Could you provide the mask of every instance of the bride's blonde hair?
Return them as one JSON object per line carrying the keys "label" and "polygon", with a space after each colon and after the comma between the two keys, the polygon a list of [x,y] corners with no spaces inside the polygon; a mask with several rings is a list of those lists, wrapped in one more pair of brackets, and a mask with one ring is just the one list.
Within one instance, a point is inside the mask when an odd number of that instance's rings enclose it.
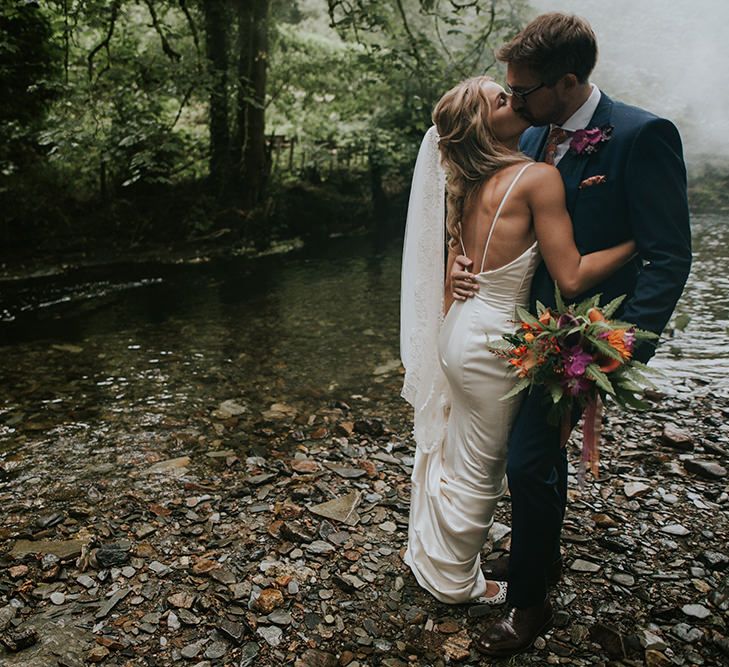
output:
{"label": "bride's blonde hair", "polygon": [[523,154],[512,152],[494,137],[489,120],[491,105],[482,85],[493,80],[490,76],[479,76],[462,81],[443,95],[436,105],[432,115],[432,119],[439,135],[439,145],[441,160],[447,175],[446,185],[447,199],[446,227],[449,239],[448,243],[451,248],[457,247],[461,239],[463,213],[480,186],[497,171],[505,167],[522,162],[527,158]]}

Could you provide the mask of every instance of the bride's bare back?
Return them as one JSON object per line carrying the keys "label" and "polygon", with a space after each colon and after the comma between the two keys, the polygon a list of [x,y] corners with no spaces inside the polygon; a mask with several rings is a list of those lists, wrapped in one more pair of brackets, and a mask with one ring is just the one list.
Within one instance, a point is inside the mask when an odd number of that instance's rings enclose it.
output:
{"label": "bride's bare back", "polygon": [[[484,182],[462,217],[462,249],[466,257],[472,260],[469,273],[474,274],[498,269],[517,259],[536,241],[539,245],[539,250],[550,274],[566,297],[573,298],[603,280],[630,259],[635,252],[635,242],[627,241],[619,245],[582,256],[575,244],[573,228],[566,206],[564,185],[558,169],[544,163],[534,163],[521,174],[504,202],[489,242],[489,236],[497,211],[514,180],[528,161],[503,168]],[[452,298],[463,298],[463,289],[459,283],[460,293],[453,293],[452,282],[468,280],[465,275],[453,270],[454,261],[460,250],[451,248],[449,252],[446,283],[446,311],[450,306]],[[477,289],[476,283],[469,280],[472,289]],[[488,252],[483,257],[488,240]]]}
{"label": "bride's bare back", "polygon": [[509,188],[519,173],[528,162],[503,168],[482,184],[462,218],[462,241],[465,254],[475,262],[471,268],[474,273],[496,269],[506,265],[524,253],[536,241],[530,208],[524,194],[523,182],[531,171],[539,166],[535,164],[527,169],[509,194],[500,212],[498,221],[493,231],[483,267],[481,265],[487,240],[497,212]]}

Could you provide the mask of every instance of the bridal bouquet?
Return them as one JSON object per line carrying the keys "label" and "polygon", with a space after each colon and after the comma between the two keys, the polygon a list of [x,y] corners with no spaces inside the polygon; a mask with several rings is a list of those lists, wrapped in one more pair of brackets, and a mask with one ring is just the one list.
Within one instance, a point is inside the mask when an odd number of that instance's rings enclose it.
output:
{"label": "bridal bouquet", "polygon": [[599,306],[600,294],[578,304],[566,305],[556,287],[556,311],[545,307],[538,301],[536,317],[522,307],[517,308],[518,327],[514,333],[503,336],[505,343],[489,346],[490,350],[515,367],[519,380],[502,401],[534,386],[543,386],[551,405],[548,417],[551,424],[561,427],[562,444],[566,443],[571,429],[571,417],[576,407],[584,413],[583,442],[580,480],[588,464],[596,478],[599,460],[598,443],[601,403],[608,395],[619,405],[644,409],[649,406],[638,397],[649,383],[645,377],[648,367],[632,358],[633,349],[638,341],[658,338],[655,334],[641,330],[629,323],[611,319],[626,296],[618,297],[603,307]]}

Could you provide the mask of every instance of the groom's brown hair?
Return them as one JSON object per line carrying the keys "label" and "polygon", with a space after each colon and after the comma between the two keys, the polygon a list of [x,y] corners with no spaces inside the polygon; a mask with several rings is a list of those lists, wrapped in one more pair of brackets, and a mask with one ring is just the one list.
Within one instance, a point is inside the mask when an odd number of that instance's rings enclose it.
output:
{"label": "groom's brown hair", "polygon": [[539,15],[509,42],[497,50],[496,57],[503,62],[527,66],[537,74],[546,85],[553,85],[563,76],[570,73],[574,74],[581,83],[586,83],[597,61],[597,42],[596,37],[589,23],[581,17],[556,12]]}

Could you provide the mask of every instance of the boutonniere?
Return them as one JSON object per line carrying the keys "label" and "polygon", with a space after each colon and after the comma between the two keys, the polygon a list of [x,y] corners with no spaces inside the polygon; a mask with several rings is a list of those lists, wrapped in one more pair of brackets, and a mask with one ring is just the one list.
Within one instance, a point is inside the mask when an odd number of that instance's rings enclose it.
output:
{"label": "boutonniere", "polygon": [[569,150],[576,155],[591,155],[597,152],[601,144],[608,142],[611,138],[614,127],[610,124],[595,128],[583,129],[575,131],[570,141]]}

